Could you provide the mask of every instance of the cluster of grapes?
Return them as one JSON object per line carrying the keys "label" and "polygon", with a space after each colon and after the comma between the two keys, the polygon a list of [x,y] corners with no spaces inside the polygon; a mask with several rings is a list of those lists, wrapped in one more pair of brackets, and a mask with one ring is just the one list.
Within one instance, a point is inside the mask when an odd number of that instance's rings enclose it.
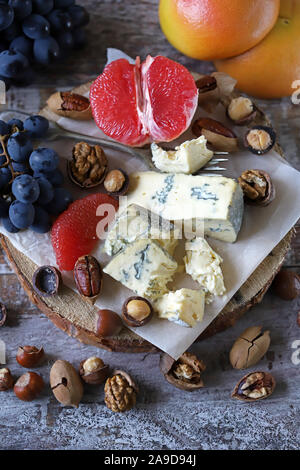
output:
{"label": "cluster of grapes", "polygon": [[48,120],[41,116],[31,116],[23,122],[17,119],[13,119],[6,123],[0,119],[0,168],[0,217],[6,230],[11,233],[16,233],[23,229],[29,228],[37,233],[45,233],[50,230],[53,216],[57,216],[66,209],[72,201],[72,196],[69,191],[62,187],[64,176],[58,168],[59,157],[53,149],[41,147],[33,149],[32,139],[45,137],[49,126]]}
{"label": "cluster of grapes", "polygon": [[85,44],[86,39],[84,27],[89,21],[89,15],[85,8],[75,4],[75,0],[0,0],[0,80],[4,80],[7,90],[11,84],[22,85],[28,85],[33,81],[34,75],[32,67],[33,63],[48,65],[54,61],[63,60],[67,57],[72,49],[77,49]]}

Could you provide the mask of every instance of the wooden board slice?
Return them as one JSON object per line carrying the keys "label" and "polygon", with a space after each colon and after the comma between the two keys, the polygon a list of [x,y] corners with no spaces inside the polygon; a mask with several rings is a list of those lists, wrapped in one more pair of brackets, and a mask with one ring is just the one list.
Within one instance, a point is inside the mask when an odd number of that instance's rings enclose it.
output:
{"label": "wooden board slice", "polygon": [[[14,248],[6,237],[1,236],[0,241],[11,265],[30,299],[56,326],[64,331],[69,335],[84,343],[89,344],[112,351],[127,352],[154,352],[159,351],[156,347],[128,329],[124,328],[118,336],[107,338],[100,338],[96,336],[95,331],[96,315],[97,309],[86,302],[77,294],[65,286],[61,288],[60,295],[48,298],[40,298],[32,287],[31,279],[34,272],[37,267],[31,260]],[[291,230],[285,237],[272,251],[243,285],[218,316],[200,336],[198,340],[206,338],[234,325],[239,318],[250,308],[261,301],[264,295],[270,286],[274,277],[279,270],[289,249],[294,230]],[[257,124],[271,125],[264,113],[259,112],[256,119]],[[60,118],[46,107],[40,113],[52,120]],[[77,93],[82,94],[89,90],[90,82],[72,90]],[[283,151],[277,144],[275,150],[283,156]]]}

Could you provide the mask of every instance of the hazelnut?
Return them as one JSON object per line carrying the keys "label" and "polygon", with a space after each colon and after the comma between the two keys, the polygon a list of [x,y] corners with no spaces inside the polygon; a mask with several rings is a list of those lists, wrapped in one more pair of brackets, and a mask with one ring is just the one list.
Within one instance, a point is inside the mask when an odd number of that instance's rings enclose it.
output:
{"label": "hazelnut", "polygon": [[65,406],[71,406],[78,407],[83,395],[83,385],[81,380],[77,372],[73,366],[69,362],[62,360],[57,360],[53,365],[50,372],[50,385],[53,393],[55,397],[59,402]]}
{"label": "hazelnut", "polygon": [[105,178],[104,182],[104,186],[107,192],[111,193],[115,195],[121,195],[125,194],[128,190],[129,186],[129,179],[127,174],[123,171],[119,169],[115,169],[115,170],[110,171]]}
{"label": "hazelnut", "polygon": [[244,332],[243,331],[234,343],[229,355],[231,364],[233,368],[238,369],[246,369],[253,366],[259,362],[265,354],[269,348],[270,344],[270,336],[269,331],[262,332],[262,327],[260,326],[248,327]]}
{"label": "hazelnut", "polygon": [[4,325],[6,321],[7,315],[7,313],[5,305],[0,302],[0,327]]}
{"label": "hazelnut", "polygon": [[98,310],[98,315],[96,329],[96,334],[101,337],[107,337],[117,335],[121,330],[123,326],[122,320],[118,314],[108,309]]}
{"label": "hazelnut", "polygon": [[105,402],[106,406],[114,412],[124,412],[130,410],[136,403],[136,399],[138,391],[138,387],[129,375],[125,372],[120,370],[116,370],[111,378],[108,378],[105,384]]}
{"label": "hazelnut", "polygon": [[300,277],[296,272],[290,271],[286,269],[282,269],[276,276],[273,283],[273,287],[275,292],[277,296],[284,300],[293,300],[300,296]]}
{"label": "hazelnut", "polygon": [[259,372],[252,372],[243,377],[238,383],[235,388],[231,397],[246,402],[253,402],[259,400],[264,399],[270,396],[273,392],[275,388],[276,384],[275,380],[271,374],[263,372],[257,371]]}
{"label": "hazelnut", "polygon": [[231,121],[232,121],[237,125],[245,125],[252,121],[255,117],[256,113],[256,109],[254,105],[250,99],[245,97],[239,97],[231,100],[227,108],[227,115]]}
{"label": "hazelnut", "polygon": [[80,366],[79,373],[81,377],[86,383],[91,384],[100,384],[104,382],[108,375],[109,367],[108,365],[105,365],[102,359],[98,357],[91,357],[87,359],[80,362]]}
{"label": "hazelnut", "polygon": [[25,401],[31,401],[35,399],[41,392],[44,386],[44,382],[41,376],[34,372],[27,372],[20,377],[17,381],[14,386],[14,393],[20,400]]}
{"label": "hazelnut", "polygon": [[36,292],[41,296],[51,296],[57,294],[61,283],[61,274],[59,270],[55,267],[46,265],[47,266],[42,266],[36,270],[33,276],[33,286]]}
{"label": "hazelnut", "polygon": [[40,361],[44,355],[44,351],[43,348],[38,349],[34,346],[24,345],[26,346],[19,346],[16,358],[17,361],[22,367],[29,368],[35,367]]}
{"label": "hazelnut", "polygon": [[143,326],[150,321],[153,315],[153,310],[152,306],[148,300],[142,297],[133,296],[128,298],[123,305],[122,314],[124,321],[130,326],[134,327],[138,327]]}
{"label": "hazelnut", "polygon": [[0,369],[0,391],[6,391],[13,388],[13,378],[9,369],[7,368],[4,368]]}
{"label": "hazelnut", "polygon": [[276,134],[274,130],[270,127],[264,126],[255,126],[246,133],[244,140],[245,147],[253,153],[259,155],[265,154],[271,150],[275,144],[276,140]]}

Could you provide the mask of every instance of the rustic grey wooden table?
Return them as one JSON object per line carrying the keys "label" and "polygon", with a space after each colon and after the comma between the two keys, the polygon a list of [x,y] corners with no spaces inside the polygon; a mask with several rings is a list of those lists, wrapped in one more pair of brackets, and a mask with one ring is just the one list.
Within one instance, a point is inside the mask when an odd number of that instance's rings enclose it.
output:
{"label": "rustic grey wooden table", "polygon": [[[269,290],[261,304],[251,309],[235,327],[193,346],[193,350],[206,362],[208,368],[204,375],[205,388],[191,394],[177,390],[167,383],[159,372],[157,355],[111,353],[81,344],[57,330],[29,301],[2,255],[0,267],[0,297],[7,306],[9,315],[6,326],[0,329],[0,338],[7,344],[7,364],[16,376],[22,372],[15,360],[17,346],[27,344],[43,345],[47,354],[45,362],[39,369],[48,384],[41,398],[29,404],[21,402],[11,393],[0,393],[0,449],[157,449],[299,449],[300,437],[300,373],[300,329],[296,322],[297,313],[300,309],[300,299],[290,302],[281,301]],[[88,0],[80,2],[91,11],[91,23],[89,27],[89,47],[77,52],[64,64],[39,74],[36,83],[28,88],[11,89],[7,96],[7,107],[36,113],[55,89],[69,88],[94,78],[100,71],[105,61],[105,51],[108,46],[121,48],[131,55],[164,54],[200,72],[213,70],[212,64],[197,62],[184,57],[170,46],[160,31],[157,16],[157,0]],[[87,388],[83,401],[78,409],[62,408],[52,396],[48,382],[49,367],[58,358],[64,358],[77,366],[82,359],[97,354],[113,367],[124,368],[138,380],[141,390],[136,408],[125,414],[114,414],[105,407],[102,387]],[[270,330],[272,341],[269,351],[258,367],[274,374],[278,384],[275,393],[267,400],[247,405],[232,400],[229,395],[242,373],[231,368],[228,359],[228,353],[234,340],[246,327],[259,324]],[[269,116],[278,132],[280,142],[289,162],[300,170],[300,106],[293,106],[288,98],[280,101],[258,101],[260,105]],[[292,249],[286,259],[285,266],[300,272],[300,231],[298,226]]]}

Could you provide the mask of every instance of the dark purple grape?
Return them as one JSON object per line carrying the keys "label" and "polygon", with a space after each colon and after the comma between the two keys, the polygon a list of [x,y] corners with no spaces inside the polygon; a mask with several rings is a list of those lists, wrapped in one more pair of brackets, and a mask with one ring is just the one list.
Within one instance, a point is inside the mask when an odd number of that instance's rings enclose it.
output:
{"label": "dark purple grape", "polygon": [[14,180],[12,184],[12,192],[16,199],[21,202],[26,203],[32,203],[36,202],[39,197],[40,193],[40,189],[38,181],[33,177],[27,174],[22,174],[24,175],[17,176]]}
{"label": "dark purple grape", "polygon": [[34,14],[32,14],[25,19],[23,23],[23,31],[25,35],[32,39],[40,39],[48,37],[50,33],[50,25],[46,18],[40,15]]}
{"label": "dark purple grape", "polygon": [[11,203],[9,210],[9,217],[11,221],[14,226],[20,229],[25,229],[32,225],[34,220],[35,211],[34,206],[30,203],[24,203],[20,201],[16,200]]}
{"label": "dark purple grape", "polygon": [[52,185],[46,177],[40,177],[35,179],[38,182],[40,190],[40,194],[37,203],[43,205],[48,204],[53,199],[54,195],[54,190]]}
{"label": "dark purple grape", "polygon": [[41,207],[37,205],[35,205],[35,214],[33,223],[29,228],[33,231],[37,233],[46,233],[50,231],[52,225],[51,220],[49,215],[44,208]]}
{"label": "dark purple grape", "polygon": [[27,164],[26,163],[18,162],[11,161],[11,164],[14,171],[20,173],[29,173],[29,168]]}
{"label": "dark purple grape", "polygon": [[8,50],[8,47],[6,42],[1,40],[0,43],[0,53],[4,51],[4,50]]}
{"label": "dark purple grape", "polygon": [[49,126],[49,121],[45,118],[42,116],[36,115],[35,115],[28,117],[24,122],[24,128],[32,138],[40,138],[44,137],[47,133]]}
{"label": "dark purple grape", "polygon": [[36,178],[43,177],[47,178],[48,181],[55,187],[59,187],[63,185],[64,181],[64,177],[62,172],[58,169],[55,170],[51,172],[34,171],[34,175]]}
{"label": "dark purple grape", "polygon": [[48,38],[44,39],[38,39],[34,41],[33,54],[34,52],[34,58],[36,62],[44,65],[48,65],[59,57],[60,52],[60,48],[58,43],[53,37],[49,36]]}
{"label": "dark purple grape", "polygon": [[71,17],[67,12],[60,10],[54,10],[49,14],[48,13],[47,18],[53,29],[53,30],[58,31],[64,31],[71,30],[72,28],[72,22]]}
{"label": "dark purple grape", "polygon": [[12,175],[10,169],[6,167],[0,169],[0,188],[1,190],[6,189],[10,182],[12,178]]}
{"label": "dark purple grape", "polygon": [[64,31],[57,34],[56,39],[59,45],[61,50],[65,51],[73,48],[74,46],[73,34],[70,32]]}
{"label": "dark purple grape", "polygon": [[0,55],[0,75],[10,78],[16,78],[22,74],[29,65],[28,59],[22,54],[18,52],[12,51],[3,51]]}
{"label": "dark purple grape", "polygon": [[54,197],[52,201],[48,204],[46,205],[45,206],[46,211],[50,213],[52,215],[58,215],[68,208],[69,205],[73,202],[73,198],[70,192],[65,188],[55,188],[54,191]]}
{"label": "dark purple grape", "polygon": [[11,221],[9,217],[10,216],[7,216],[2,218],[2,223],[4,227],[7,231],[7,232],[12,233],[16,233],[20,231],[21,230],[14,226],[14,225]]}
{"label": "dark purple grape", "polygon": [[32,58],[33,46],[33,41],[24,35],[21,35],[16,38],[11,42],[10,46],[10,50],[21,53],[22,54],[29,60],[33,59]]}
{"label": "dark purple grape", "polygon": [[29,161],[31,167],[34,172],[50,172],[54,171],[57,167],[59,162],[59,157],[56,152],[52,149],[48,148],[38,148],[32,152],[30,156]]}
{"label": "dark purple grape", "polygon": [[10,136],[7,142],[7,150],[10,157],[16,162],[23,163],[28,161],[30,155],[33,150],[32,142],[31,142],[30,138],[27,133],[21,132],[16,132]]}
{"label": "dark purple grape", "polygon": [[72,5],[74,5],[75,1],[76,0],[54,0],[54,8],[67,8]]}
{"label": "dark purple grape", "polygon": [[85,46],[87,42],[87,37],[86,30],[82,29],[83,28],[79,28],[75,30],[74,29],[73,34],[74,48],[76,48],[77,49]]}
{"label": "dark purple grape", "polygon": [[9,131],[11,134],[16,132],[24,130],[24,126],[22,121],[19,119],[13,118],[7,122],[8,128],[9,126]]}
{"label": "dark purple grape", "polygon": [[88,11],[83,7],[79,5],[71,5],[67,10],[72,20],[73,28],[81,27],[86,25],[88,24],[90,19]]}
{"label": "dark purple grape", "polygon": [[2,31],[9,27],[12,23],[14,19],[14,11],[10,6],[3,3],[1,3],[0,6],[0,31]]}
{"label": "dark purple grape", "polygon": [[45,15],[49,13],[53,9],[54,5],[54,0],[32,0],[33,10],[33,12],[41,15]]}
{"label": "dark purple grape", "polygon": [[9,0],[9,5],[13,8],[15,17],[17,20],[21,21],[32,13],[32,1],[30,0]]}

